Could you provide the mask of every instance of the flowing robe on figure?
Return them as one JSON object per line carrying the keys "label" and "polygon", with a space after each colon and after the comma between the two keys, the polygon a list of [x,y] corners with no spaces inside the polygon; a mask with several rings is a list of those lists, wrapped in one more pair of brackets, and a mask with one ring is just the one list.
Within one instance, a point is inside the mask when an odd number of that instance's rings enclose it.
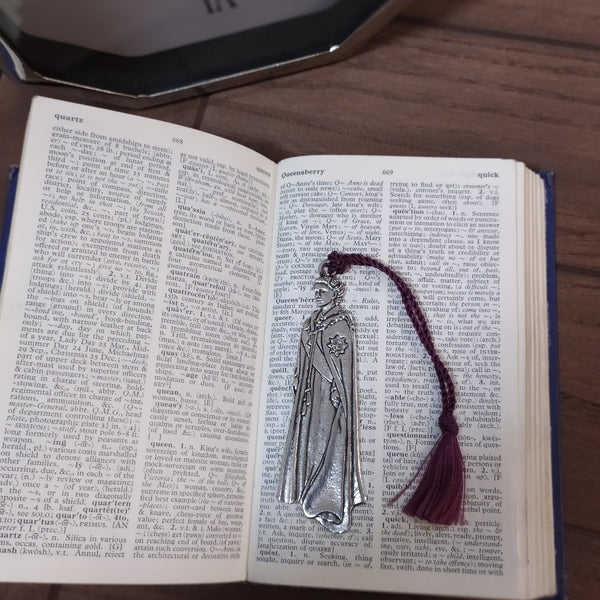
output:
{"label": "flowing robe on figure", "polygon": [[350,314],[339,306],[334,306],[325,313],[320,310],[316,311],[305,321],[301,335],[294,388],[295,400],[283,459],[279,490],[279,500],[290,503],[299,503],[307,517],[314,518],[330,531],[340,533],[349,529],[352,508],[363,502],[364,497],[359,465],[359,443],[356,356],[354,327]]}

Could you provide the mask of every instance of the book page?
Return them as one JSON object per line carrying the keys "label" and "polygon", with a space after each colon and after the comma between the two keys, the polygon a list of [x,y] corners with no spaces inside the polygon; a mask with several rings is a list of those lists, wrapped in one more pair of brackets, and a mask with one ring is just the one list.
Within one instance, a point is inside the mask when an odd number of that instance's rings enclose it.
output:
{"label": "book page", "polygon": [[[251,547],[250,579],[265,582],[406,592],[515,598],[524,591],[525,540],[524,535],[524,436],[523,379],[518,367],[523,349],[518,332],[523,308],[518,300],[515,162],[503,161],[342,156],[297,158],[279,164],[279,197],[264,376]],[[292,411],[295,364],[303,323],[316,308],[313,287],[319,265],[332,250],[367,254],[391,265],[405,280],[419,299],[438,351],[453,377],[457,393],[456,415],[466,470],[465,524],[453,526],[433,525],[404,515],[401,510],[417,483],[391,508],[385,504],[415,476],[419,466],[439,436],[440,392],[434,369],[405,312],[399,292],[382,272],[355,266],[342,277],[347,287],[344,303],[355,321],[359,376],[359,438],[364,502],[354,508],[348,532],[332,533],[313,518],[306,518],[301,504],[280,502],[277,497],[282,459]],[[326,373],[315,361],[315,370]]]}
{"label": "book page", "polygon": [[242,146],[199,132],[147,119],[44,99],[36,99],[27,132],[1,304],[0,511],[0,571],[3,579],[23,581],[166,583],[245,579],[249,497],[254,452],[255,404],[264,323],[263,294],[271,218],[273,163]]}

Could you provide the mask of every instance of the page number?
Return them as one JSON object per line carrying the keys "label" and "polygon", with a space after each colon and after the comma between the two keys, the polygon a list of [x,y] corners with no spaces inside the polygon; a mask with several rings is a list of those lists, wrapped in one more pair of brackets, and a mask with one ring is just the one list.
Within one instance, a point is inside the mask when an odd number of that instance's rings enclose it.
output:
{"label": "page number", "polygon": [[172,140],[175,143],[179,144],[183,144],[183,139],[178,137],[173,137]]}
{"label": "page number", "polygon": [[382,172],[383,175],[392,175],[394,171],[391,169],[384,169]]}

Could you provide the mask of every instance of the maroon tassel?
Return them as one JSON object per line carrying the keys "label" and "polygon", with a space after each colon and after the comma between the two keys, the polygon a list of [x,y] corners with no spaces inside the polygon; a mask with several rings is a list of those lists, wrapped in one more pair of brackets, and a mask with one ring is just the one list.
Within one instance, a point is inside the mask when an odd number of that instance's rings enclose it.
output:
{"label": "maroon tassel", "polygon": [[399,291],[408,315],[422,343],[432,360],[441,390],[442,412],[438,421],[442,434],[410,482],[388,502],[388,506],[396,502],[408,489],[424,469],[423,476],[413,495],[403,509],[406,514],[427,520],[433,523],[448,525],[462,523],[464,518],[464,497],[465,475],[464,463],[457,437],[458,433],[458,426],[453,413],[456,401],[453,382],[444,364],[436,351],[426,320],[414,295],[408,286],[397,273],[376,259],[360,254],[350,254],[331,252],[328,257],[325,265],[330,275],[346,273],[352,265],[374,267],[386,274],[394,283]]}
{"label": "maroon tassel", "polygon": [[[458,427],[452,415],[453,427],[445,430],[441,423],[442,435],[422,464],[416,476],[425,468],[425,471],[417,488],[403,510],[405,514],[427,520],[433,523],[448,525],[457,524],[462,524],[464,519],[464,463],[457,437]],[[388,502],[388,507],[396,502],[408,488],[410,484]]]}

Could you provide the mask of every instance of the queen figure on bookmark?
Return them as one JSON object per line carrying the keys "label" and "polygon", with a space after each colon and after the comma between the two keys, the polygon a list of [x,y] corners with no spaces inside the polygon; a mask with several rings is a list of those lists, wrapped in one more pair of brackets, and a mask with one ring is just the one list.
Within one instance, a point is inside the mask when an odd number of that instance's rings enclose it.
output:
{"label": "queen figure on bookmark", "polygon": [[306,516],[315,519],[331,532],[343,534],[350,526],[352,508],[365,501],[359,466],[358,394],[356,357],[355,330],[351,314],[340,305],[346,285],[335,276],[330,276],[321,268],[320,275],[314,282],[314,292],[318,307],[304,323],[302,328],[294,384],[294,402],[288,435],[283,457],[279,488],[279,500],[289,503],[299,503]]}

